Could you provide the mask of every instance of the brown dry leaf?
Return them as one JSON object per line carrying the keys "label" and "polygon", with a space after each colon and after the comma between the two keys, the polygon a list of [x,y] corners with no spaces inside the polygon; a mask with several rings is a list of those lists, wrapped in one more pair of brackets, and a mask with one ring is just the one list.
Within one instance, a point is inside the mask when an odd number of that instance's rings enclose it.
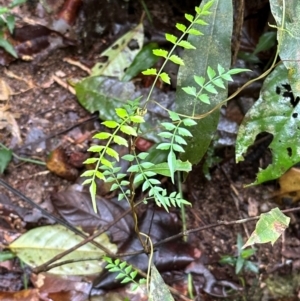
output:
{"label": "brown dry leaf", "polygon": [[287,201],[292,202],[296,202],[300,200],[300,169],[298,168],[291,168],[291,169],[287,171],[284,175],[280,177],[279,182],[280,186],[280,190],[275,193],[276,198],[277,196],[277,201],[281,203]]}
{"label": "brown dry leaf", "polygon": [[40,293],[39,292],[37,289],[30,289],[28,290],[24,290],[17,292],[0,292],[0,300],[5,301],[18,301],[16,300],[25,301],[33,301],[48,300],[50,301],[50,299],[41,297]]}
{"label": "brown dry leaf", "polygon": [[4,79],[0,78],[0,101],[8,101],[10,97],[13,93],[10,87],[5,81]]}
{"label": "brown dry leaf", "polygon": [[17,143],[20,144],[22,141],[20,132],[19,127],[17,123],[15,118],[16,116],[8,111],[9,106],[8,105],[4,105],[6,106],[0,107],[0,130],[6,128],[12,135],[14,137],[17,139]]}

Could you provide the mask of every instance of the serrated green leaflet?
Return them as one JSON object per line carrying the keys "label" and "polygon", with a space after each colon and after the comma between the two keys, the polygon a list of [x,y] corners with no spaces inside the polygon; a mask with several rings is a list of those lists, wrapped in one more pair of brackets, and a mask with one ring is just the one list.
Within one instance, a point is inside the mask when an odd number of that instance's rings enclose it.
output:
{"label": "serrated green leaflet", "polygon": [[257,135],[262,132],[267,132],[273,135],[273,140],[269,147],[272,151],[272,163],[265,169],[258,172],[256,181],[252,184],[257,184],[280,177],[286,170],[300,161],[300,149],[298,146],[300,143],[300,105],[293,106],[291,99],[282,95],[285,90],[284,86],[288,84],[288,72],[282,63],[268,76],[264,83],[258,100],[246,115],[239,129],[236,145],[236,162],[243,161],[243,156],[246,152],[248,147],[253,144]]}

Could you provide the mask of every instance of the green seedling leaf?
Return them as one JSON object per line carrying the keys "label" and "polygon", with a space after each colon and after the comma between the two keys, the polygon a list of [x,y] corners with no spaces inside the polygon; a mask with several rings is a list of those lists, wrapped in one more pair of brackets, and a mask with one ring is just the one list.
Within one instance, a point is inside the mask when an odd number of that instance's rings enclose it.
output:
{"label": "green seedling leaf", "polygon": [[176,26],[176,28],[182,32],[185,32],[186,28],[186,26],[180,23],[177,23]]}
{"label": "green seedling leaf", "polygon": [[2,37],[0,37],[0,47],[1,47],[7,52],[13,56],[13,57],[18,58],[18,56],[14,48],[7,40]]}
{"label": "green seedling leaf", "polygon": [[190,42],[183,40],[179,42],[178,45],[179,46],[183,47],[185,49],[195,49],[197,48],[190,43]]}
{"label": "green seedling leaf", "polygon": [[128,143],[127,140],[122,137],[118,136],[114,136],[113,138],[113,142],[119,145],[122,145],[128,147]]}
{"label": "green seedling leaf", "polygon": [[120,131],[128,135],[135,136],[137,136],[137,132],[136,131],[133,127],[127,125],[124,125],[120,126]]}
{"label": "green seedling leaf", "polygon": [[109,128],[115,128],[119,126],[119,123],[115,122],[117,121],[109,120],[111,121],[106,121],[102,122],[102,124]]}
{"label": "green seedling leaf", "polygon": [[116,111],[117,116],[118,116],[123,119],[126,119],[124,118],[128,117],[128,112],[123,108],[117,108]]}
{"label": "green seedling leaf", "polygon": [[162,81],[168,84],[171,84],[170,78],[168,74],[164,72],[163,72],[159,75]]}
{"label": "green seedling leaf", "polygon": [[175,112],[173,111],[169,111],[169,115],[171,119],[173,122],[178,121],[180,121],[180,119],[179,115]]}
{"label": "green seedling leaf", "polygon": [[15,17],[12,15],[8,15],[6,18],[6,24],[8,29],[11,34],[13,34],[14,29],[15,25]]}
{"label": "green seedling leaf", "polygon": [[[300,69],[299,60],[300,38],[299,40],[300,32],[300,21],[299,17],[300,11],[300,1],[285,1],[284,3],[280,0],[270,0],[271,11],[274,17],[277,25],[280,29],[277,30],[277,40],[280,41],[279,50],[279,55],[283,63],[288,71],[288,79],[295,97],[300,95]],[[283,10],[282,6],[285,5],[285,14],[284,19],[283,30],[281,29],[283,17]]]}
{"label": "green seedling leaf", "polygon": [[155,68],[152,68],[148,69],[142,72],[142,74],[147,75],[157,75],[157,70]]}
{"label": "green seedling leaf", "polygon": [[96,134],[92,137],[95,139],[103,140],[107,139],[111,137],[111,134],[106,132],[101,132]]}
{"label": "green seedling leaf", "polygon": [[119,161],[119,154],[113,149],[109,147],[107,147],[106,150],[106,154],[114,158],[118,161]]}
{"label": "green seedling leaf", "polygon": [[154,55],[162,57],[167,58],[168,54],[168,51],[161,49],[154,49],[153,52]]}
{"label": "green seedling leaf", "polygon": [[202,35],[204,34],[200,31],[193,28],[189,29],[187,33],[191,35]]}
{"label": "green seedling leaf", "polygon": [[185,18],[190,22],[192,22],[194,20],[194,16],[189,14],[185,14]]}
{"label": "green seedling leaf", "polygon": [[127,161],[131,162],[136,158],[134,156],[130,154],[125,154],[127,155],[122,156],[122,160],[123,159]]}
{"label": "green seedling leaf", "polygon": [[9,260],[13,259],[17,256],[15,254],[9,251],[3,251],[1,252],[0,253],[0,262],[6,261]]}
{"label": "green seedling leaf", "polygon": [[131,121],[135,123],[141,123],[145,122],[144,117],[139,115],[134,115],[136,116],[131,116],[130,118],[130,122]]}
{"label": "green seedling leaf", "polygon": [[0,149],[0,174],[2,174],[5,170],[10,162],[12,158],[12,151],[7,149]]}
{"label": "green seedling leaf", "polygon": [[197,94],[196,89],[196,88],[192,86],[187,86],[189,87],[183,87],[182,89],[188,94],[196,97]]}
{"label": "green seedling leaf", "polygon": [[169,57],[170,61],[171,61],[176,64],[180,65],[184,65],[184,62],[179,56],[175,55],[171,55],[170,59]]}
{"label": "green seedling leaf", "polygon": [[[172,181],[173,184],[174,182],[174,177],[175,171],[177,167],[176,166],[176,156],[174,152],[172,151],[174,150],[170,150],[169,154],[168,155],[167,161],[170,172],[170,176]],[[175,146],[174,144],[173,147]]]}
{"label": "green seedling leaf", "polygon": [[176,43],[177,39],[177,37],[171,34],[166,33],[165,36],[166,40],[174,44]]}
{"label": "green seedling leaf", "polygon": [[[147,68],[149,68],[155,65],[159,58],[153,54],[153,50],[157,48],[159,44],[155,43],[150,43],[145,46],[142,49],[137,55],[134,60],[130,66],[126,71],[122,79],[123,82],[127,82],[134,78],[136,76],[141,72]],[[155,75],[157,74],[153,74],[151,75]]]}
{"label": "green seedling leaf", "polygon": [[272,163],[265,169],[259,171],[256,180],[252,185],[261,183],[270,180],[278,178],[291,167],[300,161],[299,145],[300,143],[300,107],[297,103],[297,97],[293,101],[291,98],[282,96],[286,92],[285,87],[289,87],[288,76],[288,72],[283,64],[280,64],[266,79],[261,90],[259,99],[247,113],[239,129],[236,144],[236,162],[243,161],[243,154],[245,154],[248,147],[253,144],[258,134],[262,132],[267,132],[273,135],[272,143],[269,146],[272,152]]}
{"label": "green seedling leaf", "polygon": [[196,76],[195,74],[194,78],[195,82],[201,87],[203,87],[203,86],[205,82],[205,78],[202,76]]}
{"label": "green seedling leaf", "polygon": [[143,31],[143,25],[141,22],[139,25],[124,35],[115,42],[107,49],[101,53],[100,58],[103,58],[106,62],[98,63],[92,68],[92,76],[106,76],[117,77],[120,81],[124,74],[125,70],[131,65],[139,51],[142,49],[144,36]]}
{"label": "green seedling leaf", "polygon": [[151,279],[150,284],[149,301],[174,301],[174,299],[171,294],[168,288],[164,282],[163,279],[159,273],[154,265],[152,263],[151,268]]}
{"label": "green seedling leaf", "polygon": [[[171,174],[168,163],[164,162],[165,163],[160,163],[153,166],[149,168],[145,169],[145,171],[151,171],[164,176],[171,177]],[[185,172],[187,173],[191,171],[192,167],[191,163],[187,161],[185,162],[182,161],[178,159],[176,161],[175,168],[176,166],[175,171],[180,171]]]}
{"label": "green seedling leaf", "polygon": [[[191,74],[204,77],[206,82],[209,80],[206,71],[209,66],[216,71],[218,67],[217,62],[226,70],[230,69],[231,55],[231,44],[233,12],[232,1],[225,1],[219,0],[211,1],[203,0],[200,7],[201,8],[208,4],[211,5],[211,16],[201,18],[210,25],[204,26],[195,23],[194,28],[202,32],[205,35],[189,35],[188,40],[192,45],[197,45],[197,49],[192,51],[184,51],[182,58],[185,63],[184,67],[179,66],[178,81],[178,88],[176,92],[176,112],[186,115],[200,115],[208,112],[214,108],[222,101],[227,98],[227,88],[219,91],[217,95],[212,95],[210,99],[206,97],[200,101],[193,96],[185,93],[181,87],[191,87],[195,86],[195,81]],[[205,118],[196,120],[197,124],[189,130],[194,138],[187,140],[188,145],[185,148],[185,152],[180,155],[183,161],[189,160],[193,164],[198,163],[205,154],[210,144],[218,125],[219,115],[219,110],[215,110]],[[203,14],[209,14],[209,12],[205,13],[205,9]]]}
{"label": "green seedling leaf", "polygon": [[273,245],[280,236],[288,226],[290,221],[290,218],[284,215],[278,208],[273,208],[270,212],[261,214],[259,220],[256,225],[254,232],[251,235],[246,243],[242,248],[245,248],[256,243],[260,244],[269,242]]}
{"label": "green seedling leaf", "polygon": [[[43,264],[62,252],[67,250],[84,240],[81,237],[61,225],[52,225],[35,228],[22,235],[12,243],[9,246],[10,250],[20,258],[25,263],[31,267],[36,267]],[[104,254],[103,251],[90,243],[87,243],[56,262],[68,260],[74,260],[75,262],[56,267],[48,271],[53,274],[68,275],[89,275],[99,273],[103,270],[102,265],[98,262]],[[95,240],[106,247],[113,253],[117,253],[117,246],[109,241],[108,235],[104,233],[95,239]],[[78,261],[80,260],[87,260],[85,261]]]}

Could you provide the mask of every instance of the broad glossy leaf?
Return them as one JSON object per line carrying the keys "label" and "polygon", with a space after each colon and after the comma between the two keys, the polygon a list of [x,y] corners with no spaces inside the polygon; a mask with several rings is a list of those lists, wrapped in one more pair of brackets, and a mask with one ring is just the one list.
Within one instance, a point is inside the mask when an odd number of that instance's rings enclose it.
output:
{"label": "broad glossy leaf", "polygon": [[[23,262],[32,267],[36,267],[44,263],[60,253],[69,249],[81,242],[84,239],[75,234],[71,231],[61,225],[52,225],[35,228],[25,233],[9,245],[10,250],[14,252]],[[69,254],[56,262],[68,260],[82,260],[86,259],[86,261],[80,261],[63,265],[59,267],[52,268],[49,272],[51,273],[65,275],[89,275],[101,272],[103,269],[101,264],[99,264],[99,259],[104,255],[103,251],[90,243],[88,243]],[[103,234],[95,240],[102,244],[114,253],[117,251],[117,246],[109,242],[107,234]],[[90,260],[94,258],[98,260]]]}
{"label": "broad glossy leaf", "polygon": [[162,277],[155,266],[155,265],[151,264],[151,279],[150,284],[149,301],[174,301],[174,299],[171,294],[169,290]]}
{"label": "broad glossy leaf", "polygon": [[[286,15],[284,17],[285,22],[283,30],[279,29],[277,32],[277,40],[280,40],[280,44],[279,53],[281,59],[288,70],[288,76],[289,82],[295,95],[296,96],[300,96],[300,64],[299,66],[300,55],[299,51],[300,47],[300,21],[299,17],[300,11],[300,1],[285,1],[285,11]],[[282,27],[283,13],[283,8],[282,10],[283,0],[270,0],[270,4],[272,13],[274,17],[278,27]]]}
{"label": "broad glossy leaf", "polygon": [[282,94],[286,92],[285,88],[289,83],[287,79],[288,72],[282,63],[268,76],[263,85],[259,98],[252,108],[247,113],[239,129],[236,144],[236,162],[243,161],[243,156],[246,152],[248,147],[253,144],[257,135],[262,132],[267,132],[273,135],[273,140],[269,147],[272,152],[272,163],[265,169],[259,171],[256,181],[252,184],[257,184],[280,177],[283,173],[298,162],[300,162],[300,152],[299,148],[300,140],[300,107],[297,103],[297,98],[294,99],[294,103],[290,97],[284,97]]}
{"label": "broad glossy leaf", "polygon": [[290,221],[290,218],[284,215],[278,208],[273,208],[270,212],[261,214],[260,218],[256,225],[254,232],[251,235],[246,243],[242,248],[245,248],[256,243],[260,244],[269,242],[273,245],[280,236],[288,226]]}
{"label": "broad glossy leaf", "polygon": [[120,80],[124,75],[125,70],[129,67],[140,50],[142,49],[144,36],[143,29],[143,25],[141,22],[139,25],[124,35],[115,42],[107,49],[101,53],[100,57],[108,58],[105,62],[101,63],[97,63],[92,69],[92,76],[100,76],[98,75],[116,77]]}
{"label": "broad glossy leaf", "polygon": [[[159,48],[157,43],[150,43],[146,45],[142,48],[142,49],[137,55],[132,63],[127,69],[122,79],[123,82],[129,81],[137,75],[142,71],[155,65],[159,58],[153,54],[153,49]],[[156,75],[156,72],[153,74],[152,75]]]}
{"label": "broad glossy leaf", "polygon": [[[178,87],[176,94],[176,111],[185,115],[191,115],[193,111],[197,115],[203,114],[213,109],[219,103],[227,98],[227,89],[221,90],[217,94],[210,97],[210,104],[206,104],[185,93],[180,87],[195,86],[193,75],[202,76],[209,80],[206,71],[209,65],[216,71],[219,63],[222,67],[229,71],[231,59],[231,42],[233,14],[232,9],[232,1],[214,0],[210,9],[211,14],[202,18],[209,25],[205,26],[195,25],[195,29],[199,29],[205,35],[189,35],[188,40],[192,45],[197,45],[197,49],[193,50],[184,50],[183,58],[185,66],[179,68],[178,81],[177,79]],[[219,109],[213,112],[203,119],[196,120],[198,124],[189,129],[194,137],[187,141],[188,145],[185,148],[185,153],[181,154],[182,160],[188,160],[193,164],[198,163],[205,153],[217,128],[219,117]],[[201,8],[203,7],[210,2],[206,0],[201,3]]]}

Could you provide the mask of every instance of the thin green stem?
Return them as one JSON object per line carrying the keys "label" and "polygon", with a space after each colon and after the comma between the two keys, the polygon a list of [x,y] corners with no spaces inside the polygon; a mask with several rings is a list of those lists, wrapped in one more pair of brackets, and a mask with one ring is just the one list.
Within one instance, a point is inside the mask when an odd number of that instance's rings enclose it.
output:
{"label": "thin green stem", "polygon": [[[12,156],[17,159],[24,162],[38,164],[36,165],[41,165],[45,166],[46,164],[45,162],[38,160],[27,158],[21,157],[16,154],[13,152],[12,151]],[[0,147],[1,147],[6,150],[11,151],[11,149],[10,149],[0,142]]]}

